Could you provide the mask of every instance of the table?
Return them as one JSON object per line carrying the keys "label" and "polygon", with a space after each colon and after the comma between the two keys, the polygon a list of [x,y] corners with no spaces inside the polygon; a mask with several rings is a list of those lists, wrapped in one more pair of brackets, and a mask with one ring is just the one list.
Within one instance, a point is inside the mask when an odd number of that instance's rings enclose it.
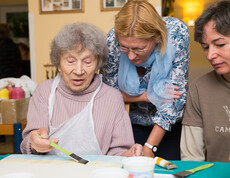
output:
{"label": "table", "polygon": [[[90,178],[95,170],[102,167],[121,167],[121,162],[124,157],[115,156],[91,155],[87,155],[81,156],[85,159],[90,160],[89,164],[85,165],[79,164],[75,162],[71,159],[67,157],[63,156],[47,155],[31,155],[13,154],[0,157],[0,173],[0,177],[5,174],[23,172],[29,172],[34,174],[34,178],[50,178],[54,177],[57,178],[61,177],[76,178]],[[230,178],[230,163],[214,162],[214,166],[205,170],[201,171],[189,176],[189,178],[223,178]],[[154,173],[155,174],[154,178],[174,178],[173,174],[187,169],[191,169],[198,166],[209,163],[207,162],[202,162],[180,161],[170,161],[178,166],[178,168],[174,170],[167,170],[156,165]]]}

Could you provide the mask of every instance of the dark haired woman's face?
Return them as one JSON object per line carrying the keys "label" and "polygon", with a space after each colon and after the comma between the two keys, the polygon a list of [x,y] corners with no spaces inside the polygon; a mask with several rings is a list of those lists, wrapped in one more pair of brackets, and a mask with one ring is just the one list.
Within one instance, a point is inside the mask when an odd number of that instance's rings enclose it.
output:
{"label": "dark haired woman's face", "polygon": [[215,22],[213,21],[209,21],[204,27],[204,31],[203,38],[201,44],[204,50],[206,56],[208,60],[215,70],[219,75],[223,75],[230,83],[230,36],[225,36],[215,31]]}

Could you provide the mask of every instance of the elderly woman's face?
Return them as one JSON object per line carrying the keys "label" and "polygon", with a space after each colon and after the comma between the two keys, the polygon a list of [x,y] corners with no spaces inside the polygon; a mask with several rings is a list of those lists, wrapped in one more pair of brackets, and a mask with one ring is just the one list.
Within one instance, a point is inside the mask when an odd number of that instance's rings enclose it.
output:
{"label": "elderly woman's face", "polygon": [[90,50],[86,49],[83,52],[79,53],[78,50],[72,50],[67,52],[62,55],[60,61],[60,65],[58,69],[62,76],[64,80],[66,85],[73,91],[82,91],[89,87],[97,69],[97,61],[96,57],[92,54]]}
{"label": "elderly woman's face", "polygon": [[203,38],[201,44],[204,50],[206,56],[208,60],[215,70],[219,75],[229,76],[230,74],[230,36],[225,36],[215,31],[215,22],[213,21],[209,21],[204,27],[203,34]]}

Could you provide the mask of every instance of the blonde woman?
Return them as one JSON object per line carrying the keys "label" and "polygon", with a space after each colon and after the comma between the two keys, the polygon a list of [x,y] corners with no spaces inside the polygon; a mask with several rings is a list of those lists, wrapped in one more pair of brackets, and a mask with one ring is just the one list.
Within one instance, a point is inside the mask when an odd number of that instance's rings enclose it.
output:
{"label": "blonde woman", "polygon": [[109,50],[109,56],[107,60],[107,64],[102,68],[101,72],[104,76],[103,81],[107,84],[120,90],[126,103],[130,103],[130,116],[132,124],[135,142],[144,145],[144,155],[152,157],[159,156],[172,160],[180,159],[180,147],[181,119],[183,114],[187,93],[188,70],[189,58],[189,35],[188,28],[185,23],[175,18],[169,17],[160,17],[154,7],[147,0],[129,0],[115,17],[115,26],[107,35],[107,43]]}

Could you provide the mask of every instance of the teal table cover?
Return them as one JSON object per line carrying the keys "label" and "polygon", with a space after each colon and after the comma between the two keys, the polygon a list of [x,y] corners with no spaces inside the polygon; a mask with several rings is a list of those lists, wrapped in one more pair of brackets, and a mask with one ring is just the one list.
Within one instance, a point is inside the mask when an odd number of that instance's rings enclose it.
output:
{"label": "teal table cover", "polygon": [[[229,163],[217,162],[213,162],[214,164],[215,165],[209,168],[195,173],[187,177],[192,178],[230,178],[230,161]],[[169,161],[171,162],[176,165],[177,165],[178,168],[172,170],[168,170],[157,165],[156,164],[154,172],[160,174],[172,174],[186,170],[192,169],[205,164],[212,163],[210,162],[189,161]],[[26,160],[24,159],[35,160],[69,160],[70,158],[65,156],[47,155],[34,155],[14,154],[9,154],[7,155],[0,155],[0,160],[5,158],[6,159],[21,159]],[[116,163],[121,164],[122,160],[126,157],[117,156],[113,156],[95,155],[81,155],[81,157],[87,160],[92,161],[98,161]]]}
{"label": "teal table cover", "polygon": [[0,155],[0,160],[4,158],[5,158],[11,154],[6,154],[8,155]]}
{"label": "teal table cover", "polygon": [[[214,165],[213,166],[209,168],[195,173],[189,176],[189,178],[230,178],[230,163],[216,162],[214,162],[213,161]],[[169,170],[163,168],[157,165],[156,164],[154,173],[167,174],[172,174],[186,170],[192,169],[205,164],[212,163],[212,162],[206,162],[192,161],[169,161],[171,162],[176,165],[177,165],[178,168],[177,169]]]}

